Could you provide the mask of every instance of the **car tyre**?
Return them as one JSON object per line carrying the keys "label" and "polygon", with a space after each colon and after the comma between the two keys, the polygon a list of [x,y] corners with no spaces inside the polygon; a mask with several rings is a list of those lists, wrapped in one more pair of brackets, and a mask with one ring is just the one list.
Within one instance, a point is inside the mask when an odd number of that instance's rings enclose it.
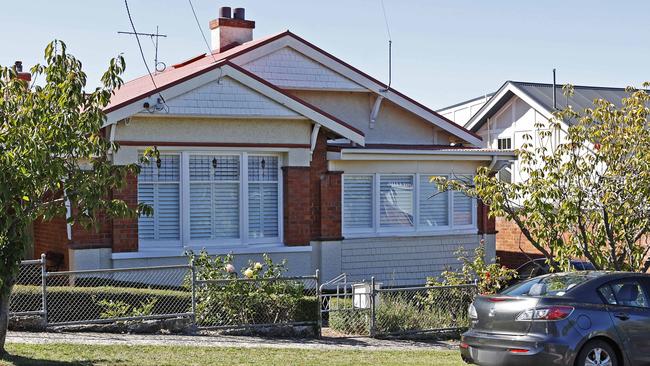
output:
{"label": "car tyre", "polygon": [[594,340],[587,343],[582,349],[577,358],[576,366],[619,366],[620,364],[616,352],[610,344],[601,340]]}

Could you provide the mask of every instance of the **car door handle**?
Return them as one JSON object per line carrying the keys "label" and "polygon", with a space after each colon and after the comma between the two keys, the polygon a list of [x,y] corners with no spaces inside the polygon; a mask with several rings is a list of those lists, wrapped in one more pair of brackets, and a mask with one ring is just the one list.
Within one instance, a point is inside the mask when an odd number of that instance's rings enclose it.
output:
{"label": "car door handle", "polygon": [[626,313],[622,312],[620,312],[613,315],[621,320],[627,320],[631,317]]}

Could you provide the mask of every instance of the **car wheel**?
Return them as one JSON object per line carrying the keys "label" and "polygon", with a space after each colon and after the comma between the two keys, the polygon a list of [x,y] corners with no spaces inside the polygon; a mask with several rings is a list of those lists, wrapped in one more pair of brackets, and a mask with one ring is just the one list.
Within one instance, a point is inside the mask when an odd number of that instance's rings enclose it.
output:
{"label": "car wheel", "polygon": [[612,347],[607,342],[599,340],[595,340],[587,343],[582,349],[578,357],[576,365],[579,366],[618,366],[619,364],[616,353]]}

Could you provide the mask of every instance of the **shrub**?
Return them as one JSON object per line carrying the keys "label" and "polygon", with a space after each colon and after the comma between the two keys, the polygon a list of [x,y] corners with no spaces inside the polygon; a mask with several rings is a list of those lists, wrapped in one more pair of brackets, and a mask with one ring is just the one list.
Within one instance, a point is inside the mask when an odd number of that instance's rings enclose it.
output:
{"label": "shrub", "polygon": [[329,301],[330,310],[328,314],[329,318],[328,323],[330,328],[339,332],[346,334],[369,334],[371,313],[370,309],[359,309],[353,307],[352,299],[348,298],[338,298],[332,297]]}
{"label": "shrub", "polygon": [[154,307],[158,300],[157,298],[150,298],[143,302],[140,302],[139,306],[129,304],[123,301],[109,300],[105,299],[98,301],[98,305],[104,310],[100,314],[100,318],[107,319],[129,317],[140,317],[152,315]]}
{"label": "shrub", "polygon": [[263,255],[263,263],[250,261],[240,272],[240,278],[252,281],[238,281],[238,274],[232,265],[233,255],[211,257],[203,250],[197,255],[189,253],[196,269],[196,276],[198,281],[222,280],[226,281],[206,282],[196,287],[196,315],[197,323],[202,326],[217,326],[288,323],[300,321],[316,321],[318,316],[317,296],[307,296],[303,282],[282,280],[281,276],[286,272],[286,261],[275,264],[267,254]]}
{"label": "shrub", "polygon": [[474,258],[470,258],[464,248],[460,248],[456,253],[458,256],[458,260],[462,262],[462,268],[457,271],[449,270],[445,271],[441,274],[441,278],[435,278],[431,277],[427,279],[427,285],[431,286],[450,285],[456,285],[476,283],[480,294],[492,294],[497,292],[504,288],[513,278],[516,278],[516,271],[499,265],[496,263],[489,264],[485,262],[485,244],[483,239],[480,244],[475,250]]}

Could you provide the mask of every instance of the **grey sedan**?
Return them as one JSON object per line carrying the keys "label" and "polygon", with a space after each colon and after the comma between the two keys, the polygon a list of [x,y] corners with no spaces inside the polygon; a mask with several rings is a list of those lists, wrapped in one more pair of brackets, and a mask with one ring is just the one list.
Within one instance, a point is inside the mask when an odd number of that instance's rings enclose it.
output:
{"label": "grey sedan", "polygon": [[462,337],[460,347],[462,357],[466,362],[482,365],[580,365],[591,366],[650,365],[650,276],[636,273],[587,271],[583,272],[549,274],[519,283],[497,295],[477,297],[469,308],[471,327]]}

